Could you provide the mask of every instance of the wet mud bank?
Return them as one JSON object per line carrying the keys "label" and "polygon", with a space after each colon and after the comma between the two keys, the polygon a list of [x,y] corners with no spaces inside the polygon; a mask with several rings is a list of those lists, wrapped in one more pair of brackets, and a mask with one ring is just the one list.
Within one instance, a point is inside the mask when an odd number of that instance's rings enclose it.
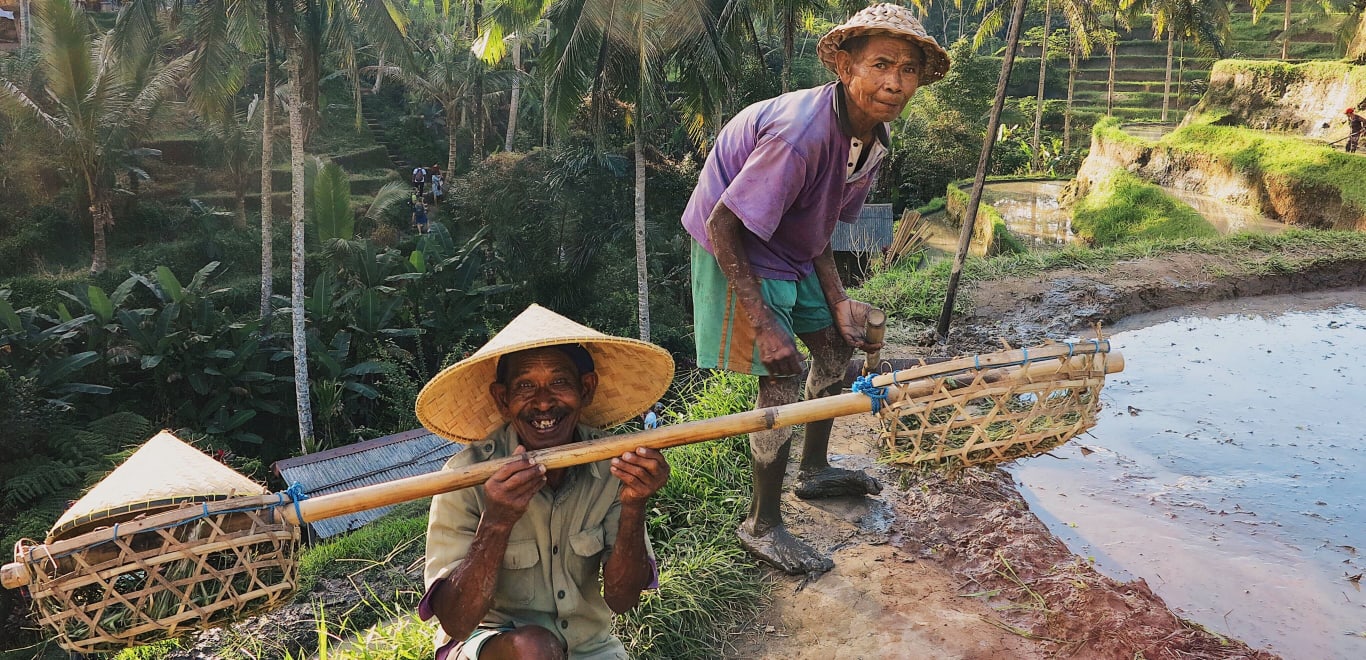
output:
{"label": "wet mud bank", "polygon": [[1000,337],[1020,343],[1062,336],[1098,324],[1106,326],[1131,315],[1174,307],[1234,298],[1366,286],[1366,256],[1339,259],[1300,255],[1307,263],[1296,263],[1281,255],[1251,251],[1222,255],[1183,253],[1118,263],[1102,271],[1066,269],[1013,280],[974,283],[967,291],[974,308],[959,328],[964,345],[999,345]]}
{"label": "wet mud bank", "polygon": [[[1088,560],[1073,553],[1029,508],[1010,475],[1003,470],[973,469],[957,475],[906,473],[902,480],[902,514],[889,532],[888,541],[903,553],[939,567],[959,581],[959,595],[984,602],[993,610],[993,624],[1033,641],[1031,649],[1045,657],[1112,658],[1276,658],[1273,652],[1254,648],[1176,616],[1143,578],[1120,582],[1100,573]],[[913,340],[901,349],[913,355],[964,354],[998,349],[1003,338],[1014,346],[1086,334],[1096,322],[1108,324],[1138,313],[1234,298],[1366,286],[1366,258],[1337,258],[1324,254],[1287,255],[1249,250],[1218,254],[1179,253],[1118,263],[1104,269],[1062,269],[1031,277],[973,283],[967,290],[974,311],[956,322],[947,347]]]}

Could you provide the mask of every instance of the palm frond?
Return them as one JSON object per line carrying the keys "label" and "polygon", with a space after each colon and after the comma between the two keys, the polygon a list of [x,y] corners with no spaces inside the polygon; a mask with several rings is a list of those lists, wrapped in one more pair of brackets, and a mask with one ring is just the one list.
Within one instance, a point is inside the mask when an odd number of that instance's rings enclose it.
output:
{"label": "palm frond", "polygon": [[233,44],[228,0],[200,0],[191,10],[185,26],[187,38],[197,46],[188,68],[190,100],[196,111],[203,116],[210,116],[227,105],[229,99],[241,89],[245,77],[239,50]]}
{"label": "palm frond", "polygon": [[69,126],[60,118],[47,113],[26,94],[10,81],[0,79],[0,110],[6,114],[18,118],[34,119],[45,125],[47,129],[58,135],[63,135],[69,130]]}

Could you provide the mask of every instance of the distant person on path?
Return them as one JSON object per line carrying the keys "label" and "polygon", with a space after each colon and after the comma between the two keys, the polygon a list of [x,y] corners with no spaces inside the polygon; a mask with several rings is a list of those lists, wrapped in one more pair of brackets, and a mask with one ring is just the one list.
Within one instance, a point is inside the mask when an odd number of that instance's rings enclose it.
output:
{"label": "distant person on path", "polygon": [[1357,114],[1354,107],[1348,107],[1345,112],[1348,120],[1350,133],[1346,145],[1345,150],[1351,154],[1357,151],[1359,139],[1366,128],[1366,119],[1364,119]]}
{"label": "distant person on path", "polygon": [[643,425],[644,429],[652,429],[660,427],[662,422],[662,414],[664,409],[662,403],[656,402],[644,416]]}
{"label": "distant person on path", "polygon": [[425,386],[417,398],[417,416],[430,431],[467,446],[445,464],[448,470],[509,458],[483,485],[434,496],[430,507],[425,570],[427,590],[417,607],[422,620],[437,617],[436,660],[487,658],[627,659],[626,650],[611,632],[614,616],[636,607],[643,590],[658,587],[657,565],[645,529],[649,498],[666,483],[671,469],[659,450],[641,448],[598,462],[551,470],[526,454],[598,438],[600,430],[634,418],[662,394],[673,376],[673,362],[666,350],[645,342],[604,335],[533,304],[472,356],[442,371]]}
{"label": "distant person on path", "polygon": [[[878,3],[862,10],[820,38],[816,52],[822,63],[839,77],[837,82],[786,94],[744,108],[720,131],[683,216],[683,225],[693,238],[691,271],[698,366],[759,375],[758,408],[794,403],[801,397],[802,359],[794,338],[801,338],[813,362],[804,388],[808,399],[838,393],[853,349],[876,350],[882,345],[866,341],[863,328],[870,305],[848,298],[835,265],[830,243],[837,222],[855,223],[890,143],[888,123],[898,118],[917,88],[942,79],[949,67],[949,57],[906,7]],[[749,552],[791,574],[830,570],[834,562],[788,532],[782,519],[780,498],[790,450],[789,427],[749,434],[754,467],[754,493],[748,516],[736,532]],[[806,424],[803,454],[794,493],[804,499],[877,494],[882,486],[866,473],[830,467],[827,457],[831,420]]]}
{"label": "distant person on path", "polygon": [[411,177],[412,184],[416,193],[420,199],[422,198],[427,178],[427,173],[425,169],[421,167],[417,167],[413,169]]}
{"label": "distant person on path", "polygon": [[444,190],[443,185],[444,181],[442,173],[438,165],[435,164],[427,169],[431,184],[432,199],[434,204],[440,203],[444,194]]}
{"label": "distant person on path", "polygon": [[414,203],[412,217],[413,226],[417,234],[424,234],[428,233],[428,223],[429,221],[426,206],[422,201],[419,200]]}

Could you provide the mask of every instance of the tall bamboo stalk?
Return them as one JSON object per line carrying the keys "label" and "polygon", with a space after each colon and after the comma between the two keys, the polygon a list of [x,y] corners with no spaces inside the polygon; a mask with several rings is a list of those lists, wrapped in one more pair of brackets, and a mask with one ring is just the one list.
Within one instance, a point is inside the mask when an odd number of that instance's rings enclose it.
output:
{"label": "tall bamboo stalk", "polygon": [[955,298],[963,267],[971,241],[975,222],[984,187],[985,181],[1005,99],[1006,91],[1018,46],[1020,29],[1027,0],[1016,0],[1008,32],[1002,68],[998,80],[998,85],[993,103],[968,205],[964,217],[957,250],[949,281],[945,300],[937,325],[937,333],[941,339],[947,339]]}

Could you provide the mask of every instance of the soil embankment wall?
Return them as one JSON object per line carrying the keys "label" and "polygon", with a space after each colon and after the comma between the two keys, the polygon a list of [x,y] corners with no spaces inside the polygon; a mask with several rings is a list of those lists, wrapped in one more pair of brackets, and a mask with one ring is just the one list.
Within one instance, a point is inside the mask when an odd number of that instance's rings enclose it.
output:
{"label": "soil embankment wall", "polygon": [[1292,226],[1366,231],[1366,158],[1305,144],[1295,138],[1274,136],[1236,127],[1201,125],[1184,127],[1159,142],[1150,142],[1124,133],[1115,119],[1102,121],[1093,131],[1091,148],[1077,175],[1078,197],[1114,169],[1124,169],[1150,182],[1218,197],[1248,207]]}
{"label": "soil embankment wall", "polygon": [[1366,100],[1366,67],[1343,62],[1314,61],[1298,64],[1270,61],[1222,60],[1213,65],[1207,93],[1188,116],[1186,123],[1190,124],[1202,115],[1209,121],[1223,125],[1238,125],[1256,129],[1288,132],[1307,137],[1332,140],[1346,135],[1348,131],[1344,115],[1346,107],[1361,107]]}

